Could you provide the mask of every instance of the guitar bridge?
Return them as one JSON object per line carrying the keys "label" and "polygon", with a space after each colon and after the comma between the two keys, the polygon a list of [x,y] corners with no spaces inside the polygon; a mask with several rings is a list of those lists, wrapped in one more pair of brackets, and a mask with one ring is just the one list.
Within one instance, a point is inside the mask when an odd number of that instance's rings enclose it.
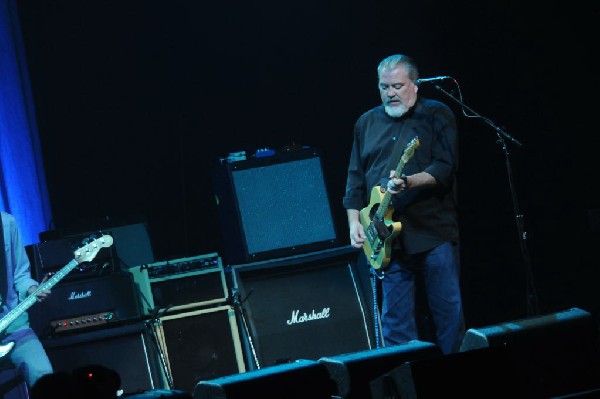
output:
{"label": "guitar bridge", "polygon": [[[378,237],[381,241],[385,241],[391,234],[387,226],[383,221],[378,219],[374,219],[372,223],[373,228],[375,229]],[[380,245],[381,247],[381,242]]]}

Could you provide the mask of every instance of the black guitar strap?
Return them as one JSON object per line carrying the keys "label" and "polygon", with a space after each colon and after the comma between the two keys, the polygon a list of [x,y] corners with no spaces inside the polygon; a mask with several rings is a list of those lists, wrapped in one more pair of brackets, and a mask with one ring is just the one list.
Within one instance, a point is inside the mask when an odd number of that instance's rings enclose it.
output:
{"label": "black guitar strap", "polygon": [[[411,118],[407,118],[403,123],[400,129],[400,133],[396,139],[395,145],[390,157],[387,169],[386,170],[388,174],[392,170],[396,170],[402,155],[409,142],[415,137],[410,133],[412,125],[414,124],[414,120]],[[388,175],[386,178],[390,176]]]}

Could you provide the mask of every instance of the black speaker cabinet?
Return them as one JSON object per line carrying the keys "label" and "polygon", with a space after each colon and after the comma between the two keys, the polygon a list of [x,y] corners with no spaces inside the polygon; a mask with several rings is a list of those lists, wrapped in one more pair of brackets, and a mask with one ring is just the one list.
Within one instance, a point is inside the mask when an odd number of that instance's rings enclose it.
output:
{"label": "black speaker cabinet", "polygon": [[220,306],[212,308],[204,309],[161,317],[157,334],[166,358],[175,389],[191,393],[198,381],[220,377],[245,371],[242,349],[234,311],[230,306]]}
{"label": "black speaker cabinet", "polygon": [[336,384],[336,395],[342,398],[367,399],[371,398],[370,382],[405,362],[422,359],[436,358],[442,356],[441,350],[435,344],[419,341],[412,341],[406,344],[363,351],[318,359],[319,362],[325,365]]}
{"label": "black speaker cabinet", "polygon": [[245,399],[249,398],[272,399],[331,399],[334,391],[333,384],[325,367],[317,362],[308,360],[301,360],[291,363],[272,366],[239,374],[206,381],[199,381],[193,392],[194,399]]}
{"label": "black speaker cabinet", "polygon": [[126,394],[141,392],[157,388],[166,388],[161,376],[160,365],[158,358],[157,346],[149,336],[149,332],[143,322],[126,325],[41,340],[44,346],[55,371],[71,372],[80,367],[91,365],[101,365],[119,373],[122,383],[121,387]]}
{"label": "black speaker cabinet", "polygon": [[186,311],[194,308],[219,305],[227,301],[228,297],[228,290],[221,258],[215,253],[184,258],[133,267],[129,270],[137,284],[141,294],[144,313],[149,314],[155,308],[167,313]]}
{"label": "black speaker cabinet", "polygon": [[228,163],[222,162],[214,168],[213,178],[226,260],[228,264],[245,263],[309,252],[336,246],[337,235],[321,161],[320,151],[313,149],[305,149],[294,152]]}
{"label": "black speaker cabinet", "polygon": [[600,344],[597,326],[590,313],[577,308],[480,328],[467,329],[461,348],[462,352],[482,348],[503,346],[509,349],[511,360],[526,391],[527,397],[545,397],[563,395],[600,387]]}
{"label": "black speaker cabinet", "polygon": [[360,292],[356,284],[351,260],[355,259],[353,247],[323,251],[305,255],[233,267],[234,286],[241,303],[240,313],[245,334],[245,341],[254,357],[247,362],[253,369],[301,359],[316,360],[324,356],[336,355],[371,348],[371,341],[368,330],[366,312]]}

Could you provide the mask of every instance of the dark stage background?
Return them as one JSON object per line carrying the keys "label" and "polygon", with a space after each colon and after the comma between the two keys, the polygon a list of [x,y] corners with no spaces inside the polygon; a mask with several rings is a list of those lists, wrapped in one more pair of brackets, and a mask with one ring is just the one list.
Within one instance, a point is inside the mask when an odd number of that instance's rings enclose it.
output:
{"label": "dark stage background", "polygon": [[[49,229],[66,233],[144,221],[148,226],[157,261],[223,250],[210,173],[215,162],[229,153],[301,145],[320,149],[341,245],[348,245],[345,213],[341,205],[354,121],[362,112],[379,103],[375,68],[382,57],[399,52],[414,56],[423,76],[450,75],[459,82],[464,102],[523,143],[521,148],[508,143],[515,195],[523,215],[534,280],[542,313],[578,306],[592,312],[599,311],[597,246],[600,210],[596,161],[597,127],[592,122],[597,70],[589,59],[598,39],[593,22],[598,16],[598,7],[586,9],[573,3],[556,9],[503,1],[316,1],[288,2],[267,0],[258,2],[19,0],[19,9],[54,219]],[[469,328],[527,316],[525,276],[505,158],[494,129],[480,119],[466,118],[458,105],[430,86],[422,85],[420,94],[446,101],[457,113],[461,138],[459,185],[465,310]]]}

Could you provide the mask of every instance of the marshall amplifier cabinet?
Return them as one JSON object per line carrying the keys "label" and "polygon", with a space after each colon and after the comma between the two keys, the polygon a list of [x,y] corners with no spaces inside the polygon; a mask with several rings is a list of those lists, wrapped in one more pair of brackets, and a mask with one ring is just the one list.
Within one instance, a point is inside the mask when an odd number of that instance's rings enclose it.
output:
{"label": "marshall amplifier cabinet", "polygon": [[210,305],[220,304],[227,301],[228,293],[223,266],[220,258],[216,252],[204,255],[183,258],[134,267],[130,271],[140,290],[144,315],[159,309],[169,313]]}
{"label": "marshall amplifier cabinet", "polygon": [[322,357],[368,349],[372,348],[366,313],[370,310],[363,306],[363,297],[356,281],[352,263],[356,256],[356,249],[348,247],[253,264],[233,266],[234,294],[240,298],[234,301],[238,306],[239,325],[244,327],[246,352],[253,357],[246,362],[252,367],[260,368],[302,359],[317,360]]}
{"label": "marshall amplifier cabinet", "polygon": [[132,277],[130,273],[116,273],[106,276],[81,280],[60,282],[52,288],[52,294],[45,300],[32,306],[29,310],[31,327],[41,337],[50,336],[56,334],[105,327],[109,324],[116,324],[139,319],[141,315],[139,299],[139,294]]}

